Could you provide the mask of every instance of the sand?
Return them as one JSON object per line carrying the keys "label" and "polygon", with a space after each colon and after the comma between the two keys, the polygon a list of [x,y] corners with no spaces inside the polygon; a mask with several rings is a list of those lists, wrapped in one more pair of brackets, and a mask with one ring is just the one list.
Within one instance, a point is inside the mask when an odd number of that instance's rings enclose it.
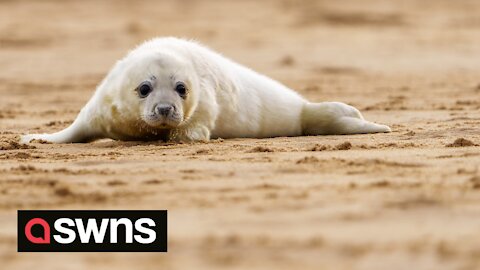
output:
{"label": "sand", "polygon": [[[480,76],[480,3],[476,1],[383,1],[377,0],[349,1],[104,1],[3,1],[0,6],[0,269],[265,269],[480,269]],[[38,142],[25,146],[17,142],[19,134],[56,131],[68,126],[113,64],[135,45],[152,37],[170,35],[194,38],[235,60],[279,80],[313,101],[342,101],[358,107],[367,119],[390,125],[394,131],[388,134],[257,139],[214,140],[208,143],[175,144],[102,140],[93,143],[57,145]],[[16,213],[17,209],[169,209],[169,253],[56,253],[16,253]]]}

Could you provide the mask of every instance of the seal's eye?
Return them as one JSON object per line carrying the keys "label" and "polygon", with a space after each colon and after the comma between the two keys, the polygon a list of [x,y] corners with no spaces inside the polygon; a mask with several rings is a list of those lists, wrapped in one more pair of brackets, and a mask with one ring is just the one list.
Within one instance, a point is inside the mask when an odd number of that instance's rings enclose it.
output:
{"label": "seal's eye", "polygon": [[175,87],[175,91],[181,96],[179,97],[185,98],[187,93],[187,91],[186,87],[184,83],[179,82]]}
{"label": "seal's eye", "polygon": [[149,82],[145,82],[141,84],[137,89],[138,94],[140,98],[144,98],[148,96],[152,91],[153,90],[151,84]]}

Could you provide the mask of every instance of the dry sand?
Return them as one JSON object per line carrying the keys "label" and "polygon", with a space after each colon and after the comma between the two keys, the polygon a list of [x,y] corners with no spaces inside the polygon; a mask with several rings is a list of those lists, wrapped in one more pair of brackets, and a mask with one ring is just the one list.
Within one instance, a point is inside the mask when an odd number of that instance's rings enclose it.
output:
{"label": "dry sand", "polygon": [[[303,269],[480,269],[480,76],[480,3],[476,1],[429,0],[425,1],[186,1],[3,1],[0,7],[0,269],[7,269]],[[390,125],[394,131],[390,134],[257,139],[216,140],[209,143],[184,144],[102,141],[86,144],[57,145],[36,143],[30,147],[16,143],[19,134],[30,132],[52,132],[66,127],[93,93],[95,87],[113,64],[135,45],[148,38],[167,35],[195,38],[227,56],[283,82],[313,101],[338,100],[357,106],[368,119]],[[169,209],[169,253],[108,253],[104,254],[70,253],[16,253],[16,209]]]}

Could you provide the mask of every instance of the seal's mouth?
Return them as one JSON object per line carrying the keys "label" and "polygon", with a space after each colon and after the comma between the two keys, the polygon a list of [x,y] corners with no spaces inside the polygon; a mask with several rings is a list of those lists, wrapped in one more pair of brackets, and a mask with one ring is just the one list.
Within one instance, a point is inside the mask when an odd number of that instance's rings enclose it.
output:
{"label": "seal's mouth", "polygon": [[151,114],[153,115],[146,115],[143,120],[144,120],[146,124],[152,127],[159,129],[172,129],[177,127],[181,124],[182,120],[181,117],[173,115],[168,117],[162,116],[155,114]]}

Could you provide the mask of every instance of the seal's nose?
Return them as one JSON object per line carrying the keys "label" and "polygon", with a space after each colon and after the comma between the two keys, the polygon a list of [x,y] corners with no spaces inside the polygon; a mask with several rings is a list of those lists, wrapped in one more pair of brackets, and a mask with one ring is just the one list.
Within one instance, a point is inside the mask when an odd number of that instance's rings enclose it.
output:
{"label": "seal's nose", "polygon": [[174,107],[172,105],[160,104],[156,106],[155,111],[158,115],[163,115],[161,116],[167,117],[174,109]]}

